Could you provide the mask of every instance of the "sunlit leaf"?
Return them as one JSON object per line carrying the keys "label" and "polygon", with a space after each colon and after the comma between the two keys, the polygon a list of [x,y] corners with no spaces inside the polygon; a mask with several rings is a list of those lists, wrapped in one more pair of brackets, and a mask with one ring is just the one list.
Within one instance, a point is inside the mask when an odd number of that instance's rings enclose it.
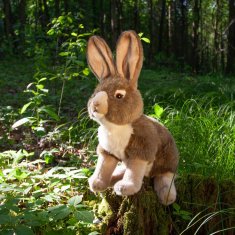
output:
{"label": "sunlit leaf", "polygon": [[14,154],[12,156],[14,159],[12,165],[14,166],[18,164],[23,158],[26,158],[34,155],[34,154],[33,152],[29,153],[25,150],[20,149],[19,151],[18,151]]}
{"label": "sunlit leaf", "polygon": [[52,196],[50,195],[46,195],[44,198],[45,200],[49,202],[53,202],[54,200]]}
{"label": "sunlit leaf", "polygon": [[45,128],[40,126],[36,127],[34,127],[33,130],[34,130],[38,133],[37,134],[41,135],[40,134],[42,135],[45,134]]}
{"label": "sunlit leaf", "polygon": [[143,37],[140,39],[147,43],[150,43],[150,39],[146,38],[147,37]]}
{"label": "sunlit leaf", "polygon": [[53,162],[54,156],[52,155],[45,155],[44,157],[46,165],[47,164],[51,164]]}
{"label": "sunlit leaf", "polygon": [[16,168],[14,169],[10,172],[9,176],[11,176],[15,178],[20,181],[21,180],[22,180],[28,177],[29,175],[29,173],[26,173],[24,170],[23,172],[20,168]]}
{"label": "sunlit leaf", "polygon": [[88,76],[90,72],[88,68],[86,68],[82,71],[85,76]]}
{"label": "sunlit leaf", "polygon": [[52,28],[48,31],[47,32],[48,35],[52,35],[55,34],[55,30]]}
{"label": "sunlit leaf", "polygon": [[77,195],[73,197],[68,200],[68,204],[72,205],[70,206],[75,206],[81,202],[82,201],[83,195]]}
{"label": "sunlit leaf", "polygon": [[26,88],[28,89],[35,83],[33,82],[31,83],[29,83]]}
{"label": "sunlit leaf", "polygon": [[69,185],[63,185],[61,188],[62,193],[63,192],[67,190],[72,186]]}
{"label": "sunlit leaf", "polygon": [[71,53],[69,52],[60,52],[59,55],[63,57],[66,56],[67,56]]}
{"label": "sunlit leaf", "polygon": [[28,102],[30,103],[26,103],[22,108],[20,111],[20,114],[23,114],[27,109],[33,102]]}
{"label": "sunlit leaf", "polygon": [[14,129],[18,127],[31,121],[30,120],[30,119],[26,117],[27,118],[23,118],[15,122],[12,126],[13,130]]}
{"label": "sunlit leaf", "polygon": [[48,79],[45,77],[41,78],[38,82],[39,83]]}
{"label": "sunlit leaf", "polygon": [[44,87],[44,85],[42,84],[37,84],[36,87],[40,90],[42,90]]}
{"label": "sunlit leaf", "polygon": [[31,191],[32,187],[33,186],[30,186],[26,188],[23,193],[26,195]]}
{"label": "sunlit leaf", "polygon": [[164,110],[162,107],[157,104],[155,104],[154,107],[154,111],[157,118],[161,118],[162,114],[163,114]]}

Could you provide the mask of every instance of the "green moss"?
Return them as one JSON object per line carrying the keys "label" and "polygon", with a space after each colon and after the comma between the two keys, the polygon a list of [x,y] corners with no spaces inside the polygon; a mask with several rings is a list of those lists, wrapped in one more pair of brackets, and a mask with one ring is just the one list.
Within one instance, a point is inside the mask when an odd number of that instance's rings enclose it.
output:
{"label": "green moss", "polygon": [[138,212],[135,210],[131,210],[127,212],[126,212],[123,217],[123,223],[124,235],[130,235],[134,234],[138,235],[143,233],[142,232],[139,228],[138,217],[139,215],[135,212]]}
{"label": "green moss", "polygon": [[110,217],[113,213],[109,204],[104,197],[98,207],[98,212],[97,210],[98,215],[102,216],[103,218],[104,216],[107,217],[107,216]]}

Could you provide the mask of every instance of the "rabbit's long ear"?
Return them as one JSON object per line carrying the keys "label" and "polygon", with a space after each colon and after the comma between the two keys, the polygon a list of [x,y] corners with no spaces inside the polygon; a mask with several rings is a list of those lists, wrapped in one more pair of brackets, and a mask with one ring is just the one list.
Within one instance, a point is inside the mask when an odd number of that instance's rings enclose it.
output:
{"label": "rabbit's long ear", "polygon": [[117,44],[116,55],[116,64],[118,73],[124,78],[130,80],[130,84],[134,87],[137,88],[137,83],[140,72],[142,67],[143,59],[143,51],[142,44],[141,44],[139,36],[133,31],[124,31],[120,36]]}
{"label": "rabbit's long ear", "polygon": [[110,76],[114,76],[116,73],[116,71],[111,51],[107,44],[106,43],[101,37],[97,36],[93,36],[89,39],[87,49],[87,60],[90,67],[95,76],[100,80],[106,78]]}

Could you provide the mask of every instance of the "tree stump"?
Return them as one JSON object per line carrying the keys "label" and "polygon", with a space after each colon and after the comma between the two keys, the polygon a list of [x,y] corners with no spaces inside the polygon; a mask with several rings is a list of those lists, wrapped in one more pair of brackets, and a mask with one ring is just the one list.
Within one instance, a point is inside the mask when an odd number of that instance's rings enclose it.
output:
{"label": "tree stump", "polygon": [[[112,189],[108,189],[104,194],[103,199],[96,212],[98,218],[102,219],[101,229],[103,234],[108,235],[153,235],[157,234],[161,235],[170,234],[193,234],[198,229],[198,234],[206,235],[219,230],[226,229],[225,233],[217,233],[220,234],[234,234],[235,228],[235,182],[231,180],[221,182],[217,182],[214,178],[205,178],[201,176],[193,175],[179,177],[176,181],[176,185],[178,193],[177,201],[175,206],[165,206],[161,205],[153,188],[153,181],[150,179],[145,179],[142,188],[136,195],[123,197],[117,196]],[[192,227],[186,228],[190,220],[189,215],[193,218],[197,214],[199,215],[194,219],[195,225],[192,221]],[[185,228],[186,232],[182,233]]]}

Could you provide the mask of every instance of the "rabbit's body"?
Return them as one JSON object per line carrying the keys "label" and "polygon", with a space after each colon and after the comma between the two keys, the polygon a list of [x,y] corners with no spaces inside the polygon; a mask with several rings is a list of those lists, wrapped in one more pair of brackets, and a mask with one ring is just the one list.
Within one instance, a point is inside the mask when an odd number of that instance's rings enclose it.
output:
{"label": "rabbit's body", "polygon": [[[116,158],[121,161],[126,162],[130,159],[138,158],[145,161],[148,161],[148,168],[146,169],[145,176],[150,176],[152,177],[167,171],[175,172],[178,164],[178,159],[174,156],[178,155],[176,146],[173,139],[168,130],[154,119],[144,115],[140,115],[142,116],[133,122],[134,123],[123,125],[118,125],[111,123],[107,121],[99,127],[98,132],[98,137],[100,146],[106,151],[111,154]],[[174,163],[169,165],[169,162]]]}
{"label": "rabbit's body", "polygon": [[[137,86],[138,77],[141,69],[143,57],[142,50],[142,46],[138,37],[133,31],[128,31],[121,34],[117,47],[116,65],[114,64],[111,52],[104,40],[96,36],[91,37],[88,43],[88,50],[87,52],[88,62],[93,72],[98,78],[100,82],[88,103],[89,116],[100,124],[98,132],[99,145],[97,149],[98,159],[96,170],[89,180],[90,187],[92,191],[104,191],[108,186],[113,186],[116,193],[120,195],[132,195],[140,190],[144,176],[154,177],[154,187],[162,203],[167,205],[175,201],[176,196],[176,192],[174,184],[174,177],[178,163],[178,152],[173,138],[168,130],[162,125],[152,118],[147,117],[143,113],[143,101]],[[117,166],[120,161],[124,164]]]}

